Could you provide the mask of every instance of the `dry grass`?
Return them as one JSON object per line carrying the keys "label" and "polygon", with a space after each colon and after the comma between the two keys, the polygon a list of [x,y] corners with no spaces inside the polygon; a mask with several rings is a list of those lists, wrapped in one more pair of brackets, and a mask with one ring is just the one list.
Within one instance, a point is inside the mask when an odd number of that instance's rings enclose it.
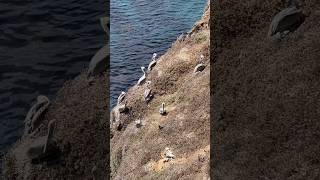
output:
{"label": "dry grass", "polygon": [[[143,101],[142,96],[145,86],[139,87],[135,86],[129,89],[126,98],[130,110],[129,114],[121,115],[121,121],[127,125],[120,131],[113,130],[115,135],[111,140],[111,162],[118,162],[120,159],[115,157],[121,148],[122,156],[120,164],[112,173],[112,179],[202,179],[208,176],[209,158],[209,83],[210,69],[208,16],[205,16],[193,29],[192,36],[181,42],[175,42],[165,55],[162,56],[155,67],[146,79],[151,81],[151,88],[155,95],[153,100],[148,104]],[[206,67],[204,71],[196,75],[192,73],[201,54],[204,54]],[[170,147],[177,158],[171,162],[163,163],[163,152],[166,147]],[[158,111],[162,102],[166,102],[166,108],[169,113],[165,116],[161,116]],[[144,119],[145,125],[140,128],[136,128],[133,121],[138,117]],[[199,162],[197,156],[204,147],[208,149],[204,152],[205,162]],[[163,127],[159,130],[159,125]]]}
{"label": "dry grass", "polygon": [[[220,179],[316,179],[319,175],[320,162],[317,153],[319,149],[319,109],[319,60],[320,56],[319,45],[320,34],[319,23],[320,12],[315,0],[306,1],[305,11],[310,13],[306,20],[299,29],[280,42],[272,42],[267,37],[268,27],[273,15],[283,6],[280,0],[271,1],[250,1],[246,3],[231,1],[224,1],[215,9],[214,23],[217,28],[213,37],[215,42],[224,42],[213,47],[216,55],[212,67],[213,76],[211,90],[213,94],[211,98],[213,126],[212,132],[215,149],[214,158],[213,178]],[[237,16],[231,17],[231,12],[236,12]],[[247,19],[250,15],[254,19]],[[231,36],[227,36],[230,32]]]}

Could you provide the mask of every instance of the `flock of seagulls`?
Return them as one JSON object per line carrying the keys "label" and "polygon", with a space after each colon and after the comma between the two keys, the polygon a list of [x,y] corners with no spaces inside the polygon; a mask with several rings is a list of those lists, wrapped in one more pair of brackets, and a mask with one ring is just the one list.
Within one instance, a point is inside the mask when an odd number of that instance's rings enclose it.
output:
{"label": "flock of seagulls", "polygon": [[[157,63],[157,55],[158,54],[154,53],[148,67],[147,71],[146,73],[145,67],[141,67],[141,72],[142,70],[143,74],[139,79],[136,85],[139,87],[146,83],[143,95],[144,101],[148,103],[152,100],[153,96],[153,94],[150,85],[151,85],[151,81],[147,81],[147,72],[150,73]],[[127,104],[125,100],[126,92],[122,91],[118,97],[117,102],[117,106],[113,109],[118,112],[114,112],[117,116],[116,118],[119,122],[120,117],[120,113],[125,112],[125,109],[128,110],[126,106],[126,104]],[[204,60],[204,55],[200,55],[200,58],[197,63],[198,63],[195,68],[194,71],[196,74],[203,71],[205,69]],[[165,158],[164,162],[167,162],[175,158],[175,157],[172,152],[169,148],[165,148],[165,154],[164,152]],[[165,108],[165,104],[163,101],[162,103],[159,110],[159,114],[163,116],[167,114],[167,112]],[[139,118],[134,121],[137,128],[141,128],[144,124],[142,120],[142,119]],[[160,128],[160,125],[158,129],[162,129],[163,127]],[[120,130],[122,129],[117,129]]]}
{"label": "flock of seagulls", "polygon": [[[153,94],[150,85],[151,85],[151,81],[147,81],[146,78],[147,72],[146,74],[145,67],[141,67],[141,72],[142,70],[143,74],[139,79],[137,83],[137,86],[142,86],[145,82],[146,84],[145,89],[143,95],[144,100],[148,103],[152,100],[153,96]],[[114,114],[118,114],[117,115],[116,119],[119,119],[120,113],[124,112],[129,109],[127,108],[126,104],[127,104],[126,100],[125,103],[122,103],[125,98],[126,94],[126,92],[122,91],[118,97],[117,101],[117,105],[115,109],[119,112],[115,112]],[[204,60],[204,55],[201,54],[197,64],[194,70],[195,75],[196,74],[203,71],[205,69]],[[153,53],[152,59],[148,67],[148,73],[152,71],[153,67],[156,65],[157,61],[157,53]],[[165,104],[163,101],[159,110],[160,115],[166,115]]]}

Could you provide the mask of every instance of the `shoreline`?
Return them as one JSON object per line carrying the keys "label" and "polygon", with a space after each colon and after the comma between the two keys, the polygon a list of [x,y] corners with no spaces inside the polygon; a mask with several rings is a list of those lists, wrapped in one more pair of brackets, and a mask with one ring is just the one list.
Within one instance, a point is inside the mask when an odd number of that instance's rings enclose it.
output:
{"label": "shoreline", "polygon": [[[210,7],[207,5],[204,11],[202,18],[196,22],[190,31],[176,40],[163,56],[159,57],[156,64],[150,72],[146,74],[146,83],[139,85],[131,86],[126,93],[121,103],[113,109],[110,116],[111,120],[110,129],[111,127],[111,175],[112,179],[119,179],[123,178],[132,179],[163,179],[164,177],[175,179],[186,177],[196,179],[209,178],[209,158],[210,150],[209,146],[210,124],[209,119],[210,115],[209,100],[210,59],[209,52],[210,33],[208,24],[209,20]],[[167,147],[172,151],[176,158],[168,161],[162,156],[163,152]],[[203,64],[206,67],[201,71],[194,74],[194,69],[199,63],[199,58],[204,55]],[[162,115],[158,112],[163,102],[165,105],[166,114]],[[146,101],[144,94],[150,90],[153,97]]]}
{"label": "shoreline", "polygon": [[[108,119],[109,119],[110,107],[109,98],[105,90],[109,83],[108,75],[110,71],[106,71],[103,76],[96,77],[93,83],[90,86],[86,77],[86,72],[82,72],[79,76],[72,80],[66,82],[56,95],[56,97],[44,115],[42,122],[43,126],[39,127],[33,138],[22,137],[19,141],[15,143],[6,155],[4,165],[7,169],[4,169],[5,174],[8,179],[44,179],[49,177],[62,178],[82,178],[107,177],[109,160],[108,141],[105,137],[108,137],[109,131]],[[56,120],[57,124],[53,138],[56,142],[61,152],[59,163],[53,165],[48,163],[32,164],[25,154],[27,148],[33,140],[45,135],[48,123],[52,120]],[[202,48],[208,49],[208,34],[202,32],[203,25],[208,26],[208,18],[209,10],[206,8],[203,18],[194,25],[191,31],[191,38],[186,38],[183,42],[188,41],[201,44],[198,50],[206,53],[206,62],[207,66],[205,79],[209,79],[208,72],[210,69],[208,57],[208,52]],[[195,62],[186,62],[182,68],[193,68]],[[170,55],[171,48],[160,58],[164,59]],[[203,121],[208,123],[208,115],[204,115],[207,117]],[[133,99],[133,103],[136,105],[140,103]],[[177,41],[174,46],[179,46]],[[130,94],[133,88],[129,88]],[[129,106],[135,106],[129,102]],[[208,153],[207,147],[205,147],[206,153]],[[158,98],[156,96],[152,103]],[[180,47],[184,44],[180,43]]]}

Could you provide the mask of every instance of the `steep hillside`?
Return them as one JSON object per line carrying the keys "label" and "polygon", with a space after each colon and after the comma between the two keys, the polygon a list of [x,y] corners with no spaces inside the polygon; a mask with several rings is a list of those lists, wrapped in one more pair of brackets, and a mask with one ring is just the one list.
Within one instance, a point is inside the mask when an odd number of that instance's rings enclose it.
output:
{"label": "steep hillside", "polygon": [[[209,60],[209,30],[208,26],[209,14],[210,9],[207,8],[203,17],[192,29],[189,35],[176,41],[167,52],[167,53],[160,57],[156,65],[151,72],[147,74],[146,80],[151,82],[149,87],[154,95],[153,99],[148,103],[145,102],[143,95],[148,86],[147,83],[140,86],[135,85],[129,89],[123,101],[127,101],[128,113],[117,113],[117,108],[113,109],[111,129],[112,133],[111,146],[111,175],[113,179],[201,179],[208,178],[209,170],[209,153],[210,149],[209,134],[210,130],[209,115],[209,98],[210,94],[209,89],[210,65]],[[204,56],[205,69],[195,75],[194,70],[201,55]],[[175,157],[174,159],[165,162],[164,152],[166,147],[170,148]],[[167,114],[163,116],[159,114],[159,109],[162,103],[165,103],[165,107]],[[141,119],[143,126],[137,127],[135,121]]]}
{"label": "steep hillside", "polygon": [[225,1],[217,0],[214,5],[213,28],[213,43],[212,50],[214,54],[212,65],[211,93],[212,117],[214,129],[211,129],[213,136],[213,146],[217,148],[213,152],[213,179],[316,179],[320,177],[319,141],[320,133],[320,113],[319,109],[320,101],[320,48],[320,9],[319,2],[315,0],[306,0],[303,10],[307,16],[304,23],[294,32],[290,34],[281,41],[273,41],[267,37],[269,26],[275,14],[284,8],[284,1],[278,0],[265,1],[261,0],[251,1],[239,1],[235,0]]}

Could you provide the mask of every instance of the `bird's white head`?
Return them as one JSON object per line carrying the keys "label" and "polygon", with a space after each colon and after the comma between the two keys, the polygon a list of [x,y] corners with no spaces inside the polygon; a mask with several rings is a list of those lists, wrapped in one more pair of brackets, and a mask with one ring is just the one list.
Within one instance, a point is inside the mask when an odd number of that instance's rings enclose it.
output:
{"label": "bird's white head", "polygon": [[142,72],[145,73],[145,67],[141,67]]}
{"label": "bird's white head", "polygon": [[152,58],[153,60],[157,57],[157,53],[153,53],[153,57]]}

